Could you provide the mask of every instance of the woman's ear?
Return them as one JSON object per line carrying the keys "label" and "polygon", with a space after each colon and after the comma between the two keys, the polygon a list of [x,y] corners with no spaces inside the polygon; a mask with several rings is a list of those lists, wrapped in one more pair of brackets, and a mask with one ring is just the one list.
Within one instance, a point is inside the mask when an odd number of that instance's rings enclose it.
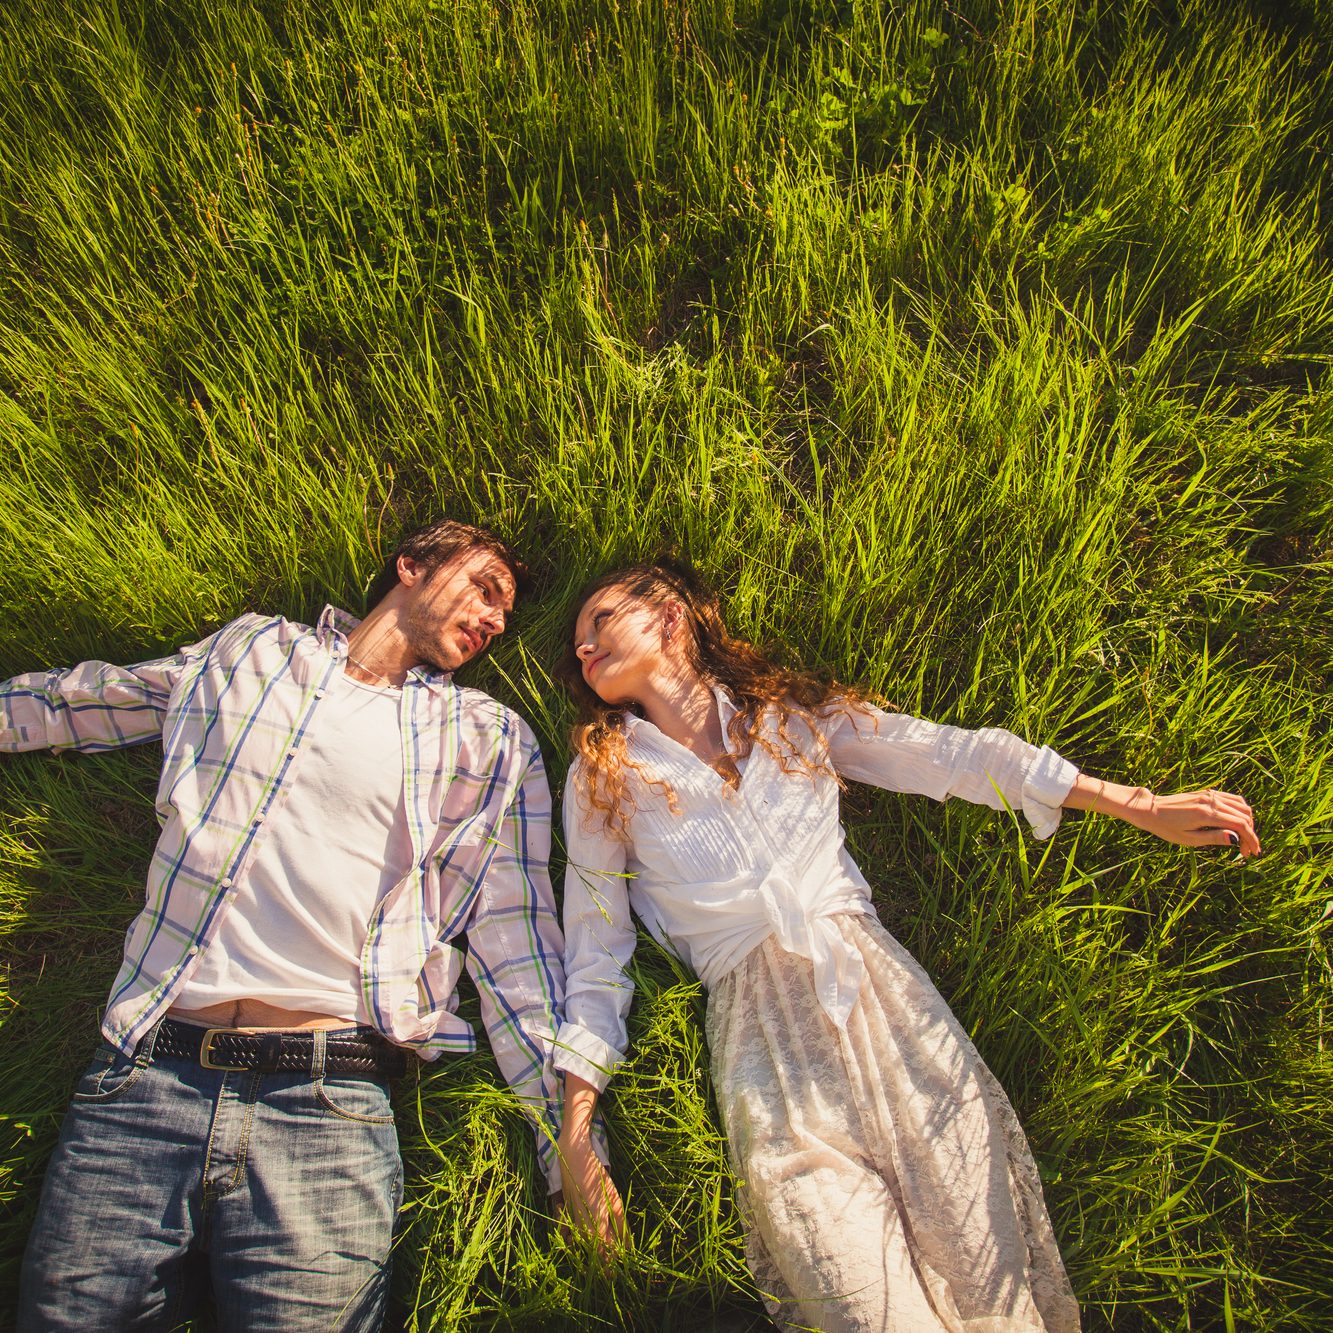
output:
{"label": "woman's ear", "polygon": [[672,600],[665,604],[663,612],[663,638],[664,644],[669,644],[676,637],[682,618],[682,609],[679,602]]}

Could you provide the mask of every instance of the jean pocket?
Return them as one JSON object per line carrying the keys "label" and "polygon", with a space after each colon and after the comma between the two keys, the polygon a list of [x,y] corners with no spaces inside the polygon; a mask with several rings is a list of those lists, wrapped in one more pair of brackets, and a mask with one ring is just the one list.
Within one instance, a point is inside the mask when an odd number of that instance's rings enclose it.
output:
{"label": "jean pocket", "polygon": [[106,1103],[118,1098],[136,1084],[143,1073],[143,1066],[137,1064],[133,1056],[128,1056],[109,1043],[103,1041],[77,1084],[73,1096],[73,1101],[89,1103]]}
{"label": "jean pocket", "polygon": [[392,1124],[394,1119],[387,1086],[376,1080],[354,1077],[334,1077],[326,1076],[315,1084],[316,1097],[327,1109],[346,1119],[375,1124]]}

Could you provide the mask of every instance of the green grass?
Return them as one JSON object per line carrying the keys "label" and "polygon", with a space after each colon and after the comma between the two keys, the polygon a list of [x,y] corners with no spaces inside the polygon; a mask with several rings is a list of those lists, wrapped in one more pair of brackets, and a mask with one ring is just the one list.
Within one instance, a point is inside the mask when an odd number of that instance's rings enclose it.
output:
{"label": "green grass", "polygon": [[[674,543],[724,586],[738,628],[938,720],[1010,726],[1112,779],[1241,790],[1257,809],[1266,855],[1245,868],[1079,815],[1039,847],[1001,816],[856,790],[847,801],[852,842],[886,920],[937,980],[1015,1101],[1041,1167],[1056,1228],[1091,1329],[1325,1328],[1333,1305],[1333,1064],[1328,1041],[1333,645],[1333,257],[1330,253],[1333,12],[1323,0],[1295,2],[642,0],[603,4],[332,0],[326,4],[18,0],[0,25],[0,675],[95,656],[137,661],[253,608],[310,618],[327,599],[353,606],[399,527],[443,512],[496,525],[539,563],[539,588],[499,652],[471,676],[531,718],[558,777],[568,712],[549,684],[571,590],[592,571]],[[409,1186],[395,1285],[405,1319],[419,1328],[744,1328],[756,1314],[705,1069],[698,990],[647,945],[640,950],[635,1061],[606,1099],[618,1178],[626,1188],[635,1248],[604,1270],[556,1237],[539,1204],[529,1140],[486,1055],[432,1069],[398,1096]],[[0,763],[0,930],[5,968],[0,1157],[4,1289],[9,1292],[47,1157],[140,896],[152,838],[153,750],[98,757],[23,756]]]}

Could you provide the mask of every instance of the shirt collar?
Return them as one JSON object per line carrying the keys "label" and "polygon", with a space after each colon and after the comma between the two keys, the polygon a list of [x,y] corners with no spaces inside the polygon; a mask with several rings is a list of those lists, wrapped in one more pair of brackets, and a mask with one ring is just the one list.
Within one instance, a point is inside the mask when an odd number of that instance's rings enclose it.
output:
{"label": "shirt collar", "polygon": [[737,711],[736,706],[728,690],[718,682],[713,683],[713,692],[717,702],[718,712],[725,744],[728,737],[728,727],[731,720]]}
{"label": "shirt collar", "polygon": [[[718,711],[725,745],[728,739],[728,726],[737,709],[726,687],[716,682],[712,682],[712,690]],[[623,713],[625,732],[629,735],[647,728],[646,734],[660,736],[664,734],[649,720],[627,709]]]}
{"label": "shirt collar", "polygon": [[340,655],[345,652],[347,636],[361,623],[360,619],[329,603],[324,607],[316,624],[316,634],[318,643]]}

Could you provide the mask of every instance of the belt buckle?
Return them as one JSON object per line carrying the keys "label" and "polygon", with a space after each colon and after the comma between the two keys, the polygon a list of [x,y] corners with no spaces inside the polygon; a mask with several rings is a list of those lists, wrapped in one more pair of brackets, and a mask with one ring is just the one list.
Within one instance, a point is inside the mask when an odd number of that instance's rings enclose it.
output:
{"label": "belt buckle", "polygon": [[232,1065],[217,1063],[211,1055],[211,1044],[213,1039],[220,1034],[237,1035],[248,1035],[243,1030],[225,1027],[214,1027],[206,1030],[201,1042],[199,1060],[203,1068],[228,1072],[242,1072],[248,1069],[247,1065]]}

